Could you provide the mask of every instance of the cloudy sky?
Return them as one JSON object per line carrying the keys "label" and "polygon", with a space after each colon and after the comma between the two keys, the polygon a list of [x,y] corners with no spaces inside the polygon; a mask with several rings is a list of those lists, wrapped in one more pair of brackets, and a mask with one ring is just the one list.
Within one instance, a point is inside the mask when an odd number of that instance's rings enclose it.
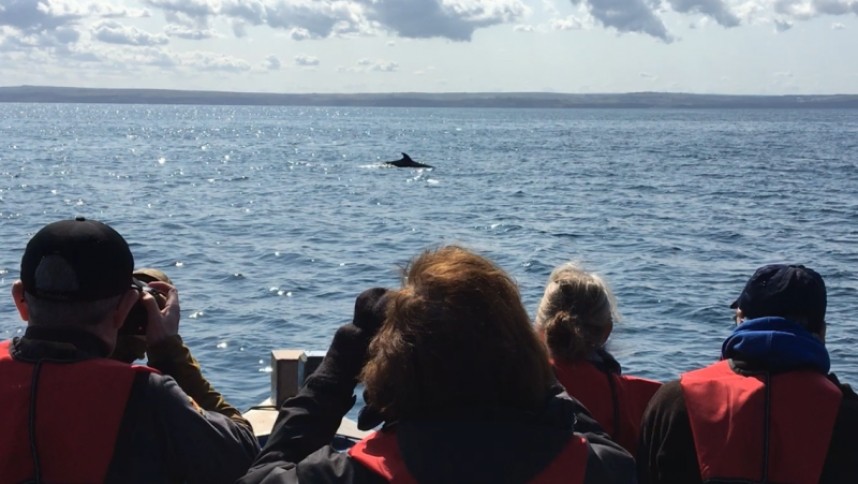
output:
{"label": "cloudy sky", "polygon": [[43,85],[257,91],[264,92],[538,91],[579,93],[649,91],[743,94],[807,94],[858,93],[858,0],[117,0],[108,2],[84,0],[0,0],[0,85]]}

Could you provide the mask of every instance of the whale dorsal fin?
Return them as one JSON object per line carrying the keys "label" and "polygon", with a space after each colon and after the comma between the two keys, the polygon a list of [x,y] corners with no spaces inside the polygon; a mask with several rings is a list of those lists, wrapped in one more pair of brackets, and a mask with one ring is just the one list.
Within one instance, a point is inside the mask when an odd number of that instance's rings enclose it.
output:
{"label": "whale dorsal fin", "polygon": [[403,160],[408,161],[413,161],[407,153],[403,152],[400,153],[403,155]]}

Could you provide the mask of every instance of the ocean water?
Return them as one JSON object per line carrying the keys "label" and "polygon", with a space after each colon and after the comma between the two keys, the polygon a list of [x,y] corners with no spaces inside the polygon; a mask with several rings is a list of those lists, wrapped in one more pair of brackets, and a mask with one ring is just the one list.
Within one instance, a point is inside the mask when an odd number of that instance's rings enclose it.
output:
{"label": "ocean water", "polygon": [[[27,240],[46,223],[79,215],[108,222],[130,241],[137,265],[163,268],[179,287],[182,312],[181,332],[212,383],[243,410],[268,396],[272,348],[325,349],[335,329],[350,319],[354,297],[366,287],[399,285],[400,268],[424,249],[452,243],[472,248],[496,261],[518,280],[527,310],[533,314],[551,268],[572,259],[604,275],[616,292],[623,318],[609,344],[628,373],[664,380],[715,360],[731,325],[730,304],[756,267],[771,262],[802,262],[823,274],[829,287],[828,338],[834,369],[846,382],[858,383],[858,167],[858,110],[543,110],[0,104],[0,290],[8,294]],[[9,297],[0,297],[0,338],[18,335],[24,328]],[[429,170],[383,168],[381,162],[400,158],[401,150],[436,168]]]}

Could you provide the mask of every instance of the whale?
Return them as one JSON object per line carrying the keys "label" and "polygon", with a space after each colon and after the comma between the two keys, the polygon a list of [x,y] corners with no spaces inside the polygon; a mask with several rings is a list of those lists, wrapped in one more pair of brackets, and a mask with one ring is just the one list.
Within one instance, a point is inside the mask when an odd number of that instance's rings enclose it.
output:
{"label": "whale", "polygon": [[398,160],[385,162],[384,164],[389,166],[411,168],[433,168],[431,165],[420,163],[413,160],[411,158],[408,154],[402,152],[402,158]]}

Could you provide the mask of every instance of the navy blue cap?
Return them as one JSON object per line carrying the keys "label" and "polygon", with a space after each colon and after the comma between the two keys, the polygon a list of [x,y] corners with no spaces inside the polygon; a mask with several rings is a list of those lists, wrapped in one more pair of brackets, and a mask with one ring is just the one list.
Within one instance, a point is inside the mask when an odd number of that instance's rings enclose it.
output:
{"label": "navy blue cap", "polygon": [[761,267],[750,278],[739,297],[732,303],[731,308],[740,308],[747,319],[771,316],[780,316],[801,315],[814,322],[824,321],[827,304],[826,288],[823,279],[817,272],[802,265],[793,265],[775,264]]}
{"label": "navy blue cap", "polygon": [[134,260],[128,245],[121,235],[107,225],[100,222],[79,217],[73,220],[63,220],[49,224],[34,235],[27,245],[21,264],[21,278],[25,291],[41,299],[64,301],[91,301],[116,296],[131,288]]}

